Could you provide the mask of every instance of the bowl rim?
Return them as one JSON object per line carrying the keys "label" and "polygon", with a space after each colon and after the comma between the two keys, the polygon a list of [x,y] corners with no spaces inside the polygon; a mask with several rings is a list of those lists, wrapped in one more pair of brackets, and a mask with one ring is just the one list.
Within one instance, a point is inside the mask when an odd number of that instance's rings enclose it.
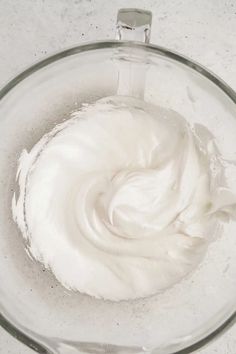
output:
{"label": "bowl rim", "polygon": [[[116,48],[130,48],[137,49],[156,54],[167,58],[182,64],[187,67],[195,71],[209,80],[219,88],[236,104],[236,92],[225,82],[215,74],[200,64],[185,56],[176,52],[157,45],[147,44],[141,42],[113,40],[84,43],[86,44],[74,46],[72,48],[66,49],[37,62],[16,76],[0,89],[0,101],[14,88],[20,83],[31,75],[48,65],[67,57],[81,53],[103,49]],[[36,339],[37,334],[33,335],[32,332],[28,333],[26,328],[22,329],[19,327],[5,315],[0,311],[0,326],[6,330],[12,336],[38,353],[51,354],[54,352],[49,347]],[[185,341],[185,345],[181,348],[171,350],[168,354],[189,354],[201,348],[210,342],[236,323],[236,308],[233,308],[230,315],[215,328],[211,332],[192,343],[191,339]],[[156,349],[150,351],[150,353],[157,354]]]}

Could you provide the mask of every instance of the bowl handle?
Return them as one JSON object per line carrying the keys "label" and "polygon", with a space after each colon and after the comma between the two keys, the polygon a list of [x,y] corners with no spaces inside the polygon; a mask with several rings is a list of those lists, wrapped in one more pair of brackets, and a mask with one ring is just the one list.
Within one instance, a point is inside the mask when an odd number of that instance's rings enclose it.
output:
{"label": "bowl handle", "polygon": [[116,34],[116,39],[120,40],[137,41],[145,43],[149,43],[150,39],[151,29],[152,17],[152,13],[149,11],[139,9],[131,8],[124,8],[119,10],[117,15]]}
{"label": "bowl handle", "polygon": [[[118,76],[117,95],[135,97],[144,100],[146,75],[145,51],[142,58],[142,62],[133,60],[133,52],[132,45],[128,51],[127,48],[127,44],[124,44],[125,48],[125,59],[121,48],[117,56],[118,62]],[[152,13],[149,11],[137,9],[120,9],[117,14],[116,33],[116,39],[129,42],[140,42],[148,44],[150,40],[152,17]]]}

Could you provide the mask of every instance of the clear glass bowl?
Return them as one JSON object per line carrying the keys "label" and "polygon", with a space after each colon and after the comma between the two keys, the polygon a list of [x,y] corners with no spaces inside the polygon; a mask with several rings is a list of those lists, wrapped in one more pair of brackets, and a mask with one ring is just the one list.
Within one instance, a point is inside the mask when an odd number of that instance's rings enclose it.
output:
{"label": "clear glass bowl", "polygon": [[[25,250],[23,238],[12,219],[11,210],[11,201],[15,184],[17,160],[23,148],[30,149],[39,140],[42,135],[67,118],[73,110],[77,109],[85,102],[92,102],[102,97],[115,95],[120,87],[121,77],[128,80],[130,93],[137,96],[137,75],[127,77],[124,72],[145,73],[145,84],[142,94],[145,101],[175,110],[182,115],[190,122],[204,124],[214,135],[223,156],[230,160],[235,160],[236,154],[236,94],[221,80],[199,65],[179,55],[157,46],[125,41],[108,41],[78,46],[55,55],[33,66],[11,81],[0,93],[0,256],[0,324],[20,340],[40,353],[56,353],[67,354],[84,353],[135,354],[146,353],[159,354],[190,353],[209,341],[235,321],[236,269],[236,222],[231,222],[225,225],[223,235],[210,245],[204,260],[198,269],[177,285],[161,294],[144,299],[132,301],[113,302],[95,299],[86,295],[65,290],[43,266],[30,258]],[[236,166],[231,164],[226,169],[227,181],[236,193]]]}

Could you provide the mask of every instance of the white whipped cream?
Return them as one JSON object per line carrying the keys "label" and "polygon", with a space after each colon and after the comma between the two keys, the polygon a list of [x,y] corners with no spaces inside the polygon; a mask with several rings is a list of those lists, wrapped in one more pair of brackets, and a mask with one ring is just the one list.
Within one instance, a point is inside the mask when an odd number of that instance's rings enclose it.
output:
{"label": "white whipped cream", "polygon": [[215,232],[220,217],[229,218],[235,216],[236,197],[227,189],[214,140],[207,132],[202,139],[193,127],[190,127],[184,119],[174,112],[151,106],[137,100],[117,97],[101,100],[72,114],[71,119],[59,125],[46,135],[28,152],[24,150],[19,160],[18,179],[20,190],[18,199],[14,194],[13,203],[13,216],[28,243],[30,252],[35,259],[41,262],[54,273],[57,279],[67,288],[80,291],[99,298],[114,300],[132,299],[147,296],[163,290],[173,285],[195,268],[201,259],[208,244]]}

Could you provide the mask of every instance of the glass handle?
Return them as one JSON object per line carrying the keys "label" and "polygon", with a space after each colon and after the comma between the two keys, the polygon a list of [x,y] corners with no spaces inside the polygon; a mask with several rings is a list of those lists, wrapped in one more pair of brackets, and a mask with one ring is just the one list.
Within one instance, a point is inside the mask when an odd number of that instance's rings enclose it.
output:
{"label": "glass handle", "polygon": [[[152,13],[149,11],[137,9],[120,9],[117,14],[116,35],[116,39],[124,41],[133,41],[145,43],[149,43],[150,39],[152,18]],[[122,55],[119,61],[117,95],[128,96],[144,99],[146,75],[147,66],[145,64],[145,53],[143,59],[144,62],[138,62],[132,61],[132,47],[130,50],[130,61],[127,57],[128,52],[126,49],[126,60],[122,60]]]}
{"label": "glass handle", "polygon": [[116,28],[117,30],[116,35],[116,39],[121,40],[137,41],[145,43],[149,43],[150,39],[151,28],[152,18],[152,13],[149,11],[137,9],[124,8],[119,10],[117,16],[117,23]]}

